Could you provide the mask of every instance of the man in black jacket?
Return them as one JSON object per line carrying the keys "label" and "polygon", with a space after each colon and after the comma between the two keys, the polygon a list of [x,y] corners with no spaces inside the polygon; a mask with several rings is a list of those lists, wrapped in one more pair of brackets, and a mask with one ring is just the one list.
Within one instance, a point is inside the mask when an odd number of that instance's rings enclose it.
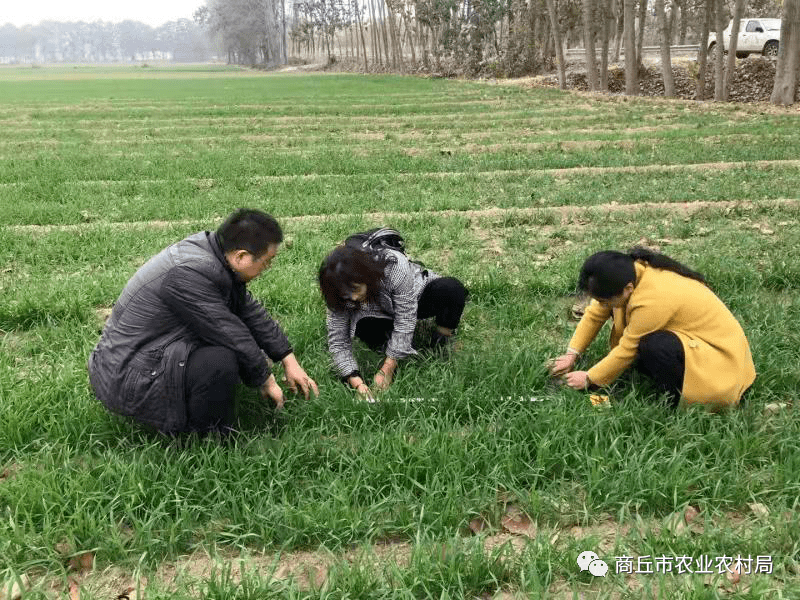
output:
{"label": "man in black jacket", "polygon": [[283,331],[246,289],[246,284],[268,268],[284,237],[276,219],[258,210],[240,209],[229,216],[216,232],[199,232],[161,251],[138,270],[125,287],[88,362],[90,381],[99,400],[110,410],[170,433],[193,431],[229,431],[235,422],[234,393],[238,381],[259,389],[263,398],[270,398],[282,408],[285,398],[266,359],[282,363],[288,387],[293,391],[301,390],[307,399],[311,390],[318,395],[317,385],[300,366]]}

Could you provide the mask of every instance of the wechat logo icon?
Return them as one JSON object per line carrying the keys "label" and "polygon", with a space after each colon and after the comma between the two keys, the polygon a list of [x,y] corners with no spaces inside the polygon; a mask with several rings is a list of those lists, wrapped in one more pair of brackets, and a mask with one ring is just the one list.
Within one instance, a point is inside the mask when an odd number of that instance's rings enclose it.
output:
{"label": "wechat logo icon", "polygon": [[596,553],[589,551],[583,551],[577,558],[577,562],[581,572],[587,570],[595,577],[604,577],[608,570],[608,565],[602,560],[600,560]]}

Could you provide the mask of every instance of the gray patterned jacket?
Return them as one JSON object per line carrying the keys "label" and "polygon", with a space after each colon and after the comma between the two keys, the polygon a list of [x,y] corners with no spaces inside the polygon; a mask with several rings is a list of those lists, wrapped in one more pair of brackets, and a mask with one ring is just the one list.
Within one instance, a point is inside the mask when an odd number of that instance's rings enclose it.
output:
{"label": "gray patterned jacket", "polygon": [[327,311],[328,346],[336,372],[343,377],[359,369],[353,354],[352,345],[358,321],[365,317],[388,318],[394,320],[393,330],[386,349],[386,356],[399,360],[417,353],[412,347],[412,340],[417,321],[416,315],[419,298],[426,284],[440,276],[409,260],[403,253],[392,250],[384,250],[385,254],[389,259],[378,295],[378,301],[358,305],[354,303],[343,311]]}

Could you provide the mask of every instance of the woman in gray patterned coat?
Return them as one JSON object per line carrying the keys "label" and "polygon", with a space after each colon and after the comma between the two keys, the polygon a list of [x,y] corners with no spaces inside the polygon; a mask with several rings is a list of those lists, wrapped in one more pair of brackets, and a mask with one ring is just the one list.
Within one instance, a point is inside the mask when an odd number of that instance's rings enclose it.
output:
{"label": "woman in gray patterned coat", "polygon": [[322,263],[319,273],[319,285],[328,309],[327,316],[328,345],[336,371],[342,380],[361,394],[368,395],[369,389],[360,372],[352,351],[352,340],[357,337],[374,350],[385,353],[385,357],[373,381],[377,390],[386,390],[391,383],[399,360],[417,354],[411,343],[418,320],[434,317],[437,329],[432,334],[431,345],[434,349],[445,347],[460,321],[468,293],[462,283],[454,278],[440,276],[411,261],[401,252],[389,249],[373,252],[366,252],[343,244],[333,250]]}

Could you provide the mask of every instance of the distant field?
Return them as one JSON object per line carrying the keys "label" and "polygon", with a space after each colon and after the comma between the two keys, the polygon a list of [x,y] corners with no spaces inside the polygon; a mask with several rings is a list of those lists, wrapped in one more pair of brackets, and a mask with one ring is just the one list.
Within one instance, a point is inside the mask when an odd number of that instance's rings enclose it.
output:
{"label": "distant field", "polygon": [[[0,585],[27,576],[30,598],[112,598],[137,585],[140,598],[785,598],[800,596],[800,425],[795,398],[800,385],[800,204],[800,114],[752,107],[578,95],[473,82],[386,76],[267,74],[225,68],[74,68],[0,68]],[[241,391],[242,433],[234,444],[168,442],[104,412],[88,386],[85,364],[107,310],[136,268],[165,246],[201,229],[211,229],[240,205],[262,208],[281,220],[289,242],[252,290],[285,327],[302,363],[321,386],[320,399],[291,401],[280,428],[250,390]],[[569,317],[579,265],[594,251],[647,243],[701,271],[746,328],[759,375],[746,407],[731,414],[671,413],[661,407],[647,383],[635,377],[611,389],[612,409],[594,410],[585,394],[552,385],[544,363],[563,349],[575,324]],[[472,293],[451,358],[404,364],[395,385],[377,405],[359,404],[331,374],[325,343],[324,307],[314,282],[319,261],[346,234],[382,223],[402,230],[411,255],[436,270],[462,278]],[[679,574],[674,557],[738,557],[759,557],[763,572],[734,576],[714,562],[710,573]],[[596,552],[611,567],[605,579],[580,572],[575,559],[584,549]],[[672,557],[672,573],[643,574],[636,569],[657,557]],[[587,366],[605,353],[603,332],[585,359]],[[359,355],[367,371],[377,367],[379,357],[365,350]],[[633,558],[634,573],[624,573],[625,556]]]}

